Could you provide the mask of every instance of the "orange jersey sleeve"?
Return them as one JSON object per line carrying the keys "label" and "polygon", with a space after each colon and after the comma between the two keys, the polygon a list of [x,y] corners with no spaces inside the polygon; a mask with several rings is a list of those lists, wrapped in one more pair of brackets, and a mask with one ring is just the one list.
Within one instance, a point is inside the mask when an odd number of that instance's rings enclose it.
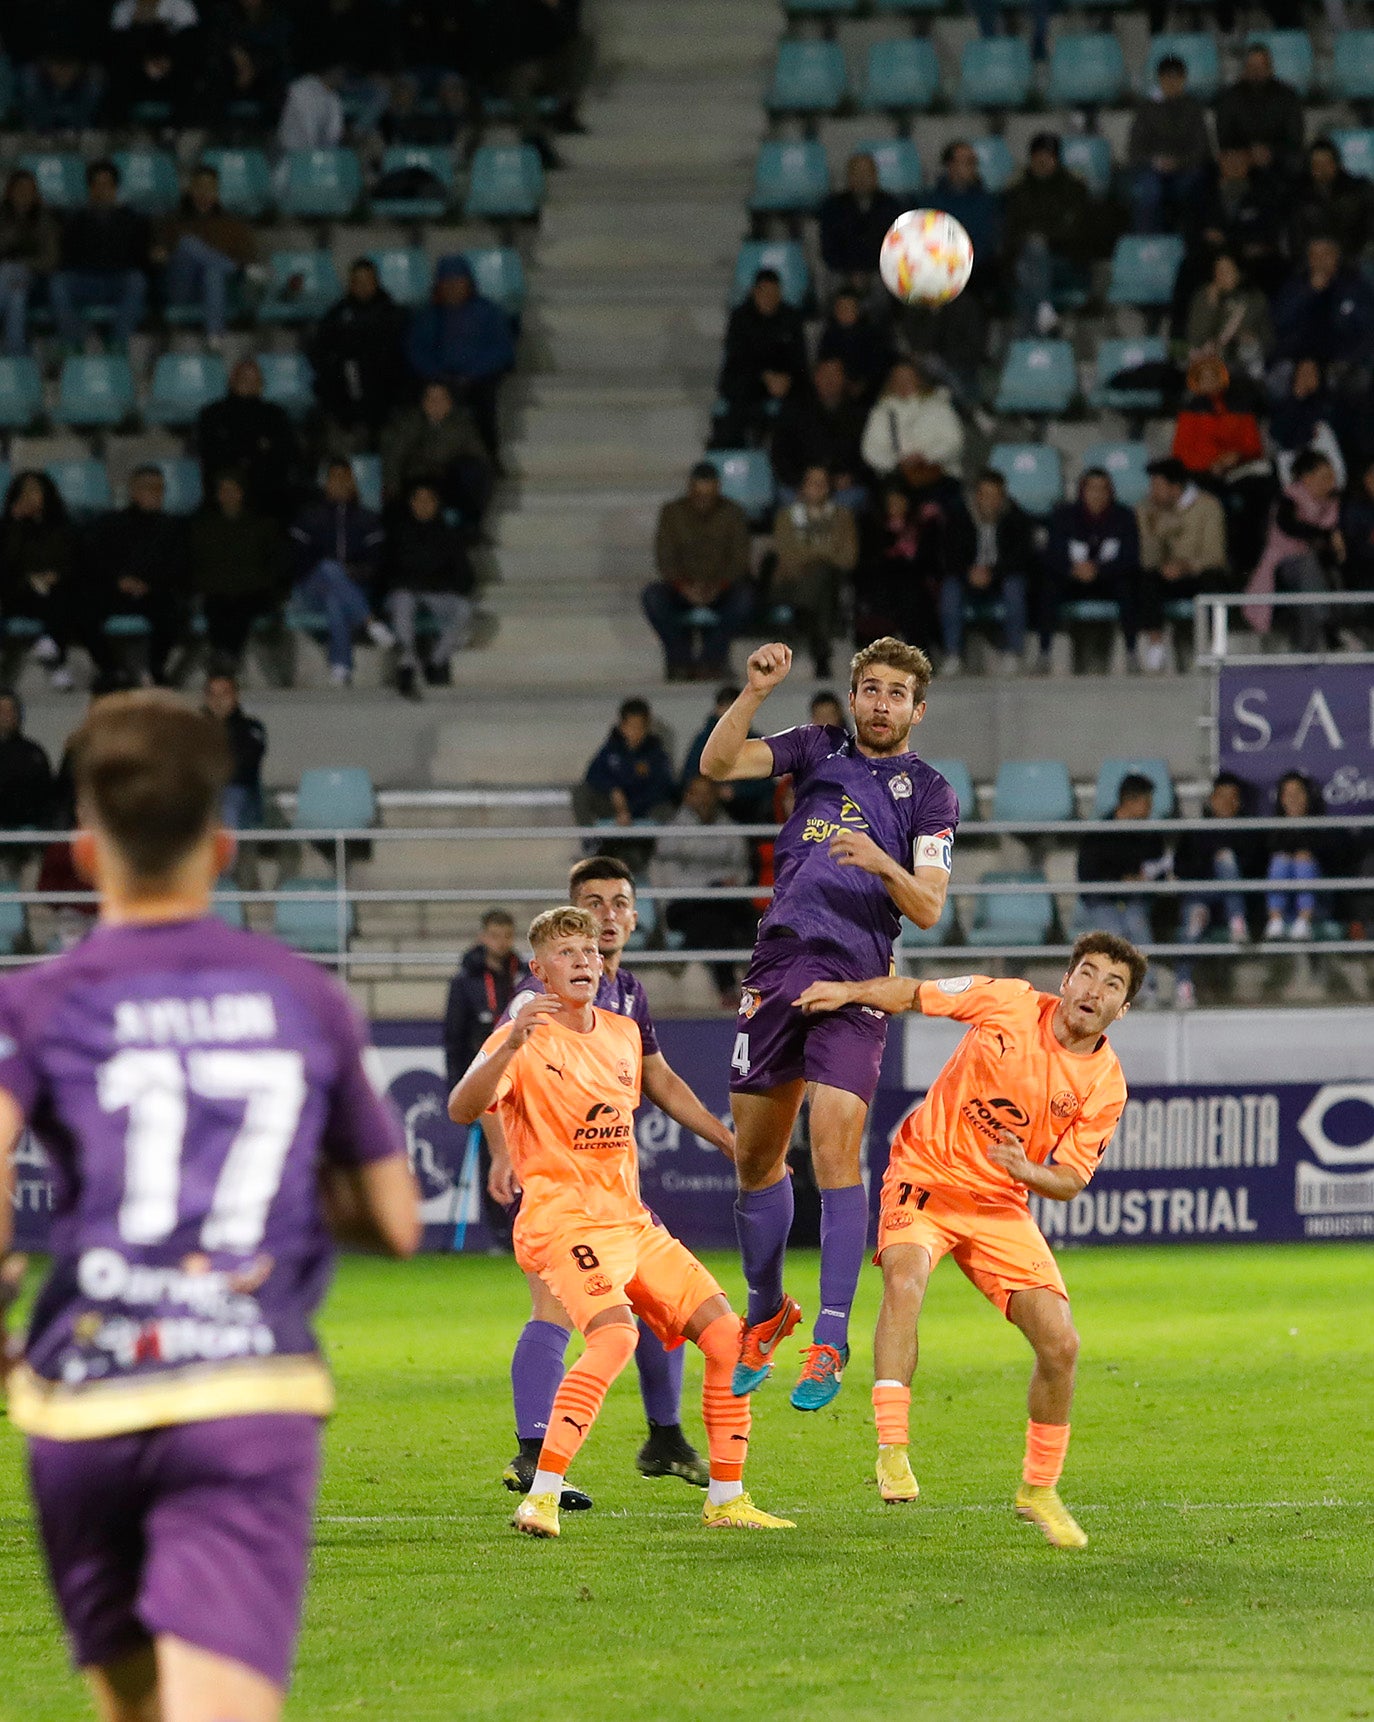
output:
{"label": "orange jersey sleeve", "polygon": [[1001,1011],[1014,1007],[1034,991],[1027,981],[1015,979],[1000,979],[974,974],[924,982],[917,989],[921,1014],[933,1017],[946,1017],[973,1025],[984,1023]]}
{"label": "orange jersey sleeve", "polygon": [[1127,1090],[1123,1074],[1114,1054],[1108,1053],[1099,1076],[1084,1099],[1081,1110],[1044,1158],[1055,1165],[1067,1167],[1077,1172],[1086,1182],[1090,1181],[1101,1162],[1123,1112],[1127,1097]]}

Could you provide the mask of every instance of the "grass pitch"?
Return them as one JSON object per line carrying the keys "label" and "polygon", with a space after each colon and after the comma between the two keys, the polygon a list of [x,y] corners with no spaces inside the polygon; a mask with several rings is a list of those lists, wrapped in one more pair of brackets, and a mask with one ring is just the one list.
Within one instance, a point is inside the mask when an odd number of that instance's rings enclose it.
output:
{"label": "grass pitch", "polygon": [[[593,1514],[567,1517],[559,1543],[535,1543],[506,1528],[513,1499],[496,1482],[512,1444],[506,1366],[525,1309],[519,1275],[507,1261],[432,1258],[403,1266],[351,1260],[343,1268],[324,1321],[342,1399],[329,1439],[314,1575],[289,1718],[424,1722],[466,1717],[541,1722],[661,1722],[681,1718],[917,1718],[938,1722],[1309,1722],[1374,1716],[1374,1353],[1367,1247],[1079,1251],[1064,1258],[1084,1347],[1065,1497],[1093,1539],[1082,1555],[1058,1555],[1010,1512],[1021,1454],[1028,1356],[1022,1342],[947,1264],[931,1285],[913,1413],[913,1458],[923,1495],[914,1507],[882,1507],[872,1481],[869,1342],[879,1279],[864,1273],[851,1376],[830,1411],[803,1417],[786,1404],[795,1352],[757,1400],[750,1485],[758,1501],[799,1521],[791,1534],[708,1534],[698,1526],[701,1496],[675,1480],[645,1483],[632,1468],[642,1429],[632,1369],[617,1387],[573,1474],[598,1497]],[[18,1441],[0,1439],[0,1715],[8,1722],[62,1722],[87,1714],[64,1658],[29,1527]],[[796,1259],[788,1282],[810,1312],[815,1308],[816,1258]],[[699,1430],[699,1365],[688,1363],[688,1429]],[[712,1261],[735,1298],[737,1263]]]}

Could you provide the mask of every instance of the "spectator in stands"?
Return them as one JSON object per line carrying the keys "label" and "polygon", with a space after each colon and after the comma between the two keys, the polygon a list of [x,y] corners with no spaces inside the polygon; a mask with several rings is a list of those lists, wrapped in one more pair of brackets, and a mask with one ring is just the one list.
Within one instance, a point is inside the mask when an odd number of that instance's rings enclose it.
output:
{"label": "spectator in stands", "polygon": [[946,555],[946,516],[938,501],[929,494],[918,500],[898,478],[884,485],[877,506],[863,522],[860,559],[855,580],[855,642],[857,646],[890,634],[927,649],[940,640],[936,597],[947,568],[958,564]]}
{"label": "spectator in stands", "polygon": [[49,667],[51,686],[58,691],[68,691],[74,683],[67,661],[68,647],[86,631],[76,581],[76,538],[60,493],[47,473],[23,470],[10,481],[0,522],[0,612],[7,620],[28,619],[42,630],[32,649],[33,658]]}
{"label": "spectator in stands", "polygon": [[263,398],[264,379],[256,358],[241,359],[230,372],[228,396],[203,408],[197,420],[196,435],[207,493],[212,489],[217,475],[232,470],[245,488],[250,507],[283,523],[292,516],[300,483],[301,452],[297,434],[284,408]]}
{"label": "spectator in stands", "polygon": [[1134,655],[1137,645],[1140,574],[1140,537],[1135,512],[1118,501],[1110,475],[1102,468],[1087,468],[1079,479],[1076,501],[1060,504],[1051,514],[1040,622],[1040,671],[1048,670],[1053,637],[1062,622],[1064,605],[1085,600],[1115,602],[1127,650]]}
{"label": "spectator in stands", "polygon": [[579,825],[611,819],[624,828],[635,822],[666,823],[673,818],[676,785],[671,761],[659,735],[654,731],[652,710],[645,699],[631,696],[620,704],[617,720],[588,766],[583,782],[573,787],[573,808]]}
{"label": "spectator in stands", "polygon": [[[720,803],[730,817],[741,824],[764,823],[769,819],[773,796],[773,783],[768,779],[721,783],[717,787]],[[740,691],[738,685],[726,683],[717,690],[712,708],[701,727],[688,744],[678,782],[680,794],[699,772],[702,751],[717,722],[733,704]],[[752,727],[748,733],[752,737],[758,734]]]}
{"label": "spectator in stands", "polygon": [[344,138],[346,117],[339,91],[345,79],[344,66],[332,61],[318,69],[305,72],[289,83],[277,127],[277,142],[282,151],[338,148]]}
{"label": "spectator in stands", "polygon": [[362,627],[374,645],[385,650],[396,644],[392,633],[376,616],[373,595],[384,537],[380,517],[360,503],[353,468],[347,459],[337,458],[328,461],[321,494],[302,509],[289,533],[296,559],[295,597],[300,603],[322,610],[327,618],[329,675],[334,686],[347,686],[352,679],[354,635]]}
{"label": "spectator in stands", "polygon": [[[1339,845],[1323,843],[1320,833],[1308,828],[1286,836],[1276,831],[1270,838],[1266,876],[1269,880],[1308,887],[1294,891],[1274,890],[1266,895],[1267,920],[1262,935],[1266,941],[1286,939],[1301,941],[1312,939],[1318,900],[1310,885],[1327,874],[1331,860],[1340,861]],[[1324,817],[1326,810],[1317,784],[1296,770],[1285,774],[1276,785],[1274,812],[1281,819],[1307,819]]]}
{"label": "spectator in stands", "polygon": [[239,663],[254,625],[275,613],[283,596],[288,568],[284,535],[275,519],[253,507],[245,481],[235,472],[225,470],[213,480],[207,500],[190,524],[192,584],[202,603],[208,643],[213,652],[233,664]]}
{"label": "spectator in stands", "polygon": [[200,14],[191,0],[119,0],[111,15],[112,39],[109,44],[109,104],[116,123],[179,123],[185,120],[196,82]]}
{"label": "spectator in stands", "polygon": [[750,544],[747,518],[738,504],[722,495],[719,476],[711,462],[700,462],[692,469],[686,494],[665,504],[660,512],[655,537],[656,580],[643,590],[642,601],[646,616],[662,642],[668,681],[717,679],[726,671],[730,642],[753,614],[754,597],[750,575]]}
{"label": "spectator in stands", "polygon": [[1051,132],[1039,132],[1031,139],[1026,170],[1008,193],[1005,201],[1007,254],[1014,268],[1017,327],[1022,334],[1051,335],[1059,325],[1055,301],[1065,293],[1086,290],[1088,264],[1100,247],[1100,218],[1084,180],[1063,166],[1059,139]]}
{"label": "spectator in stands", "polygon": [[407,357],[415,373],[426,382],[443,382],[469,410],[492,458],[496,459],[499,443],[496,411],[498,382],[515,364],[515,347],[509,318],[499,306],[478,292],[470,264],[461,253],[442,256],[436,266],[432,303],[413,312],[407,339]]}
{"label": "spectator in stands", "polygon": [[[1338,589],[1346,551],[1340,528],[1340,511],[1337,478],[1330,461],[1317,450],[1306,450],[1294,459],[1290,480],[1276,502],[1262,556],[1245,589],[1261,596],[1277,591],[1320,593]],[[1294,625],[1299,649],[1307,653],[1323,650],[1331,615],[1323,605],[1292,606],[1296,614]],[[1246,608],[1245,614],[1257,631],[1267,633],[1270,623],[1270,608],[1262,605]]]}
{"label": "spectator in stands", "polygon": [[316,398],[326,418],[327,434],[339,452],[376,449],[383,427],[400,404],[410,379],[405,356],[406,314],[382,285],[373,259],[358,257],[350,267],[345,295],[321,320],[307,351],[314,371]]}
{"label": "spectator in stands", "polygon": [[[286,85],[290,59],[291,25],[285,8],[276,0],[223,0],[211,23],[203,61],[206,83],[226,119],[241,121],[250,117],[260,124],[279,111]],[[331,42],[330,53],[338,51]]]}
{"label": "spectator in stands", "polygon": [[1187,379],[1189,393],[1176,420],[1172,452],[1197,482],[1221,499],[1227,518],[1227,539],[1231,561],[1242,570],[1253,566],[1262,548],[1265,522],[1274,491],[1273,477],[1265,452],[1258,419],[1245,401],[1243,390],[1232,390],[1226,365],[1215,354],[1204,354],[1191,364]]}
{"label": "spectator in stands", "polygon": [[1167,54],[1156,67],[1157,89],[1139,105],[1131,126],[1128,147],[1133,227],[1140,234],[1175,231],[1203,187],[1205,170],[1212,154],[1205,110],[1199,100],[1187,90],[1187,67],[1181,58]]}
{"label": "spectator in stands", "polygon": [[837,503],[854,510],[862,506],[865,497],[863,460],[859,449],[867,414],[839,359],[819,359],[812,371],[810,386],[793,391],[780,409],[770,446],[771,461],[783,502],[792,502],[808,467],[821,466],[826,470]]}
{"label": "spectator in stands", "polygon": [[169,305],[189,305],[199,300],[208,337],[214,342],[223,336],[227,327],[229,290],[234,278],[257,260],[258,248],[254,231],[246,220],[225,210],[220,201],[219,173],[213,166],[203,162],[193,172],[178,214],[160,223],[155,233],[152,261],[166,265],[165,288]]}
{"label": "spectator in stands", "polygon": [[25,129],[48,135],[86,131],[95,125],[103,92],[103,81],[96,67],[84,60],[73,48],[55,39],[41,58],[18,68],[19,113]]}
{"label": "spectator in stands", "polygon": [[921,488],[945,478],[958,479],[962,466],[964,431],[946,388],[938,387],[920,363],[902,358],[891,366],[883,392],[868,415],[861,446],[864,462],[883,478],[896,472],[914,487]]}
{"label": "spectator in stands", "polygon": [[822,258],[832,277],[866,294],[872,290],[876,281],[878,255],[885,233],[904,208],[900,200],[880,187],[876,161],[871,154],[861,151],[851,155],[846,165],[845,190],[828,195],[819,208],[819,241]]}
{"label": "spectator in stands", "polygon": [[1316,237],[1308,241],[1304,264],[1288,279],[1274,301],[1275,358],[1291,362],[1304,356],[1317,358],[1336,389],[1361,390],[1368,385],[1368,369],[1374,342],[1374,290],[1358,270],[1344,261],[1338,243],[1329,237]]}
{"label": "spectator in stands", "polygon": [[808,710],[809,721],[813,724],[848,729],[848,717],[844,706],[839,697],[833,690],[824,689],[818,691],[811,699]]}
{"label": "spectator in stands", "polygon": [[[1035,60],[1044,60],[1050,16],[1054,8],[1054,0],[1029,0],[1028,8],[1032,16],[1032,53]],[[997,37],[1004,15],[1001,0],[972,0],[971,8],[977,21],[981,35],[986,39]]]}
{"label": "spectator in stands", "polygon": [[1232,583],[1228,571],[1225,518],[1220,501],[1194,482],[1183,462],[1171,457],[1150,463],[1148,496],[1137,508],[1141,563],[1139,623],[1144,636],[1140,657],[1141,668],[1150,674],[1164,671],[1168,660],[1165,638],[1166,604],[1192,599],[1204,591],[1226,590]]}
{"label": "spectator in stands", "polygon": [[727,326],[718,390],[728,404],[728,414],[716,434],[721,447],[761,441],[770,422],[790,395],[804,385],[808,364],[803,322],[799,311],[784,301],[779,272],[767,267],[757,272],[748,296],[732,311]]}
{"label": "spectator in stands", "polygon": [[1268,295],[1272,293],[1286,272],[1284,199],[1273,169],[1256,169],[1249,148],[1233,146],[1220,149],[1215,168],[1183,225],[1188,250],[1176,284],[1176,298],[1180,311],[1185,311],[1195,289],[1212,278],[1216,257],[1224,250],[1235,257],[1246,278]]}
{"label": "spectator in stands", "polygon": [[863,401],[868,405],[875,397],[892,363],[892,341],[864,309],[860,296],[847,288],[834,295],[829,315],[821,330],[817,348],[817,361],[839,360]]}
{"label": "spectator in stands", "polygon": [[974,247],[974,270],[965,292],[988,301],[998,290],[997,265],[1003,240],[1004,218],[1002,198],[988,189],[982,180],[977,153],[965,139],[951,141],[941,153],[941,175],[921,193],[922,205],[948,212],[966,228]]}
{"label": "spectator in stands", "polygon": [[484,88],[492,93],[505,95],[513,106],[515,124],[523,141],[536,149],[547,169],[563,165],[552,143],[552,127],[540,104],[545,94],[555,100],[565,117],[571,112],[590,60],[590,45],[579,29],[580,0],[505,0],[504,4],[482,10],[489,40]]}
{"label": "spectator in stands", "polygon": [[[1152,780],[1138,773],[1128,773],[1120,783],[1116,805],[1108,819],[1135,828],[1085,837],[1078,848],[1077,875],[1081,884],[1136,883],[1161,878],[1169,869],[1163,838],[1142,825],[1151,818],[1154,790]],[[1075,932],[1103,929],[1125,937],[1138,946],[1151,944],[1150,897],[1139,893],[1114,897],[1095,894],[1080,899],[1075,918]],[[1147,985],[1143,1002],[1153,1003],[1154,993]]]}
{"label": "spectator in stands", "polygon": [[[658,840],[654,862],[654,881],[663,887],[704,890],[746,886],[752,881],[748,845],[743,837],[736,835],[722,807],[718,785],[700,773],[690,778],[672,825],[691,835],[668,835]],[[746,948],[752,944],[759,916],[747,899],[704,896],[669,899],[663,916],[670,931],[682,934],[685,950]],[[733,1011],[739,1004],[737,965],[725,960],[708,965],[722,1008]],[[714,828],[713,836],[696,835]]]}
{"label": "spectator in stands", "polygon": [[1310,239],[1328,236],[1336,241],[1344,257],[1358,260],[1369,242],[1374,221],[1374,200],[1369,181],[1352,175],[1343,167],[1336,144],[1324,135],[1309,146],[1304,170],[1291,187],[1288,203],[1291,212],[1288,229],[1288,245],[1291,256],[1303,257]]}
{"label": "spectator in stands", "polygon": [[1343,569],[1344,583],[1347,589],[1359,591],[1374,591],[1374,459],[1366,462],[1347,495],[1342,509],[1341,530],[1346,547],[1346,559]]}
{"label": "spectator in stands", "polygon": [[1031,519],[1009,494],[1003,474],[989,468],[979,475],[973,488],[972,507],[973,540],[965,566],[947,569],[940,586],[941,633],[946,656],[942,670],[955,675],[961,671],[966,618],[971,607],[994,600],[1002,604],[1002,674],[1014,673],[1020,668],[1027,634],[1027,619],[1032,599],[1038,600],[1038,562]]}
{"label": "spectator in stands", "polygon": [[27,353],[27,317],[29,298],[36,283],[47,279],[59,261],[60,231],[56,218],[43,206],[33,172],[20,168],[10,174],[0,206],[0,331],[6,356],[17,357]]}
{"label": "spectator in stands", "polygon": [[793,622],[782,626],[784,635],[793,627],[806,638],[817,678],[829,677],[840,590],[845,577],[852,573],[858,558],[858,536],[852,512],[832,498],[827,468],[815,464],[805,472],[795,501],[777,510],[774,522],[775,561],[769,597],[773,608],[783,607],[792,612]]}
{"label": "spectator in stands", "polygon": [[268,743],[265,724],[243,712],[240,702],[240,691],[236,676],[226,669],[217,669],[207,676],[204,689],[204,711],[224,726],[231,753],[232,763],[230,779],[222,797],[222,817],[226,826],[237,831],[262,828],[264,820],[263,792],[261,774]]}
{"label": "spectator in stands", "polygon": [[[0,688],[0,830],[44,829],[50,819],[53,788],[52,770],[47,754],[40,744],[25,734],[23,706],[17,693],[11,688]],[[0,861],[10,870],[25,851],[7,848],[0,852]]]}
{"label": "spectator in stands", "polygon": [[963,399],[976,402],[978,371],[987,354],[988,320],[996,311],[1001,285],[999,262],[1003,228],[1002,201],[986,189],[979,173],[977,156],[968,143],[959,139],[946,147],[941,158],[943,171],[936,183],[921,194],[924,206],[946,210],[964,225],[974,245],[974,270],[963,293],[947,305],[938,308],[910,307],[902,314],[906,343],[914,351],[931,355],[945,367]]}
{"label": "spectator in stands", "polygon": [[1234,372],[1260,378],[1274,336],[1266,295],[1247,284],[1235,255],[1223,250],[1215,253],[1210,281],[1199,287],[1189,303],[1185,335],[1192,359],[1206,353],[1215,354]]}
{"label": "spectator in stands", "polygon": [[1215,108],[1218,143],[1223,149],[1234,145],[1250,149],[1253,165],[1290,171],[1302,151],[1305,132],[1303,105],[1297,91],[1275,76],[1270,50],[1263,43],[1253,42],[1246,48],[1240,79],[1219,96]]}
{"label": "spectator in stands", "polygon": [[[295,43],[328,44],[328,57],[341,71],[336,90],[356,132],[364,135],[379,128],[391,98],[391,88],[383,74],[390,65],[412,63],[396,56],[399,45],[396,10],[384,0],[290,0]],[[432,18],[425,40],[426,56],[440,49],[444,13]],[[461,29],[465,26],[465,7],[451,6],[445,9],[450,20]],[[450,123],[446,134],[423,140],[451,144],[456,130]]]}
{"label": "spectator in stands", "polygon": [[90,535],[87,562],[92,583],[97,625],[89,640],[101,682],[113,684],[117,675],[115,642],[106,639],[101,625],[111,615],[140,616],[148,623],[148,670],[155,684],[169,684],[169,660],[186,635],[191,584],[189,538],[186,521],[165,511],[165,477],[157,465],[140,465],[130,478],[128,507],[103,517]]}
{"label": "spectator in stands", "polygon": [[[388,523],[383,556],[383,580],[388,614],[400,653],[397,675],[397,689],[405,698],[419,697],[421,680],[431,687],[451,685],[451,656],[467,642],[473,617],[476,577],[461,530],[445,521],[439,490],[433,481],[422,479],[409,484],[403,502]],[[424,651],[418,641],[419,612],[425,611],[438,630]]]}
{"label": "spectator in stands", "polygon": [[149,227],[145,218],[120,203],[120,175],[114,162],[103,158],[91,163],[86,169],[87,203],[64,218],[60,246],[60,267],[51,276],[50,295],[59,334],[73,352],[81,348],[91,330],[83,314],[96,306],[114,308],[113,340],[123,346],[142,321],[146,306]]}
{"label": "spectator in stands", "polygon": [[1346,465],[1341,444],[1334,426],[1344,417],[1327,388],[1320,363],[1312,357],[1300,357],[1293,363],[1286,393],[1271,404],[1267,427],[1280,485],[1291,483],[1294,460],[1310,448],[1324,455],[1332,465],[1339,488],[1345,488]]}
{"label": "spectator in stands", "polygon": [[467,410],[456,405],[452,390],[443,382],[426,385],[417,406],[404,410],[388,425],[381,439],[384,496],[390,501],[399,500],[416,483],[426,479],[436,487],[444,507],[458,511],[468,528],[478,526],[492,490],[492,471],[488,452]]}
{"label": "spectator in stands", "polygon": [[[1212,823],[1212,830],[1184,832],[1176,841],[1173,864],[1174,877],[1181,881],[1204,881],[1228,884],[1261,877],[1264,864],[1263,846],[1251,833],[1226,830],[1227,823],[1247,815],[1250,789],[1243,779],[1224,771],[1215,778],[1202,811],[1202,818]],[[1246,895],[1224,890],[1188,895],[1182,899],[1178,939],[1187,944],[1198,944],[1220,917],[1224,919],[1231,943],[1245,944],[1249,937]],[[1189,1009],[1196,1001],[1191,962],[1181,961],[1175,965],[1175,1007]]]}

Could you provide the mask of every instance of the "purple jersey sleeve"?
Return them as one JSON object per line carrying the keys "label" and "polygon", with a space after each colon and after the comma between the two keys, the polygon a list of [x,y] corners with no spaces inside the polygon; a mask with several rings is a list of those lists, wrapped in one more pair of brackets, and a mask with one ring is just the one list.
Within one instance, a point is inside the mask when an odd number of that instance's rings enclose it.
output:
{"label": "purple jersey sleeve", "polygon": [[801,725],[765,738],[773,756],[775,776],[800,775],[836,749],[843,738],[840,732],[818,725]]}
{"label": "purple jersey sleeve", "polygon": [[322,975],[317,1003],[322,1027],[336,1048],[339,1062],[320,1142],[322,1156],[338,1165],[357,1166],[406,1153],[406,1144],[395,1109],[379,1093],[365,1069],[369,1040],[360,1018],[349,1000],[329,977]]}
{"label": "purple jersey sleeve", "polygon": [[643,1054],[645,1058],[658,1054],[660,1050],[653,1018],[646,992],[636,978],[634,985],[634,1004],[631,1015],[640,1028]]}
{"label": "purple jersey sleeve", "polygon": [[956,793],[943,777],[933,773],[929,787],[913,817],[913,866],[934,865],[951,871],[953,838],[959,822],[959,807]]}
{"label": "purple jersey sleeve", "polygon": [[39,1092],[39,1075],[25,1042],[17,1000],[11,983],[0,988],[0,1087],[12,1095],[26,1118],[30,1115]]}

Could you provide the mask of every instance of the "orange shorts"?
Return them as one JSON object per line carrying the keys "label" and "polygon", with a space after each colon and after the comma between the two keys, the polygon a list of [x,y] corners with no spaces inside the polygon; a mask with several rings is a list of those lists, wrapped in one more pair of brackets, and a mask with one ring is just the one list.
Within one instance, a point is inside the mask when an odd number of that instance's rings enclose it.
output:
{"label": "orange shorts", "polygon": [[1068,1300],[1067,1291],[1052,1251],[1026,1207],[1014,1201],[1001,1202],[946,1188],[930,1190],[904,1177],[900,1168],[891,1162],[883,1184],[875,1264],[889,1245],[916,1244],[929,1252],[932,1270],[948,1253],[974,1285],[1006,1315],[1011,1297],[1018,1291],[1047,1289]]}
{"label": "orange shorts", "polygon": [[681,1342],[687,1323],[705,1301],[723,1293],[720,1284],[682,1243],[650,1219],[610,1222],[564,1216],[556,1229],[522,1237],[517,1226],[514,1251],[522,1270],[536,1273],[562,1305],[578,1330],[584,1332],[594,1317],[610,1308],[628,1305],[669,1348]]}

